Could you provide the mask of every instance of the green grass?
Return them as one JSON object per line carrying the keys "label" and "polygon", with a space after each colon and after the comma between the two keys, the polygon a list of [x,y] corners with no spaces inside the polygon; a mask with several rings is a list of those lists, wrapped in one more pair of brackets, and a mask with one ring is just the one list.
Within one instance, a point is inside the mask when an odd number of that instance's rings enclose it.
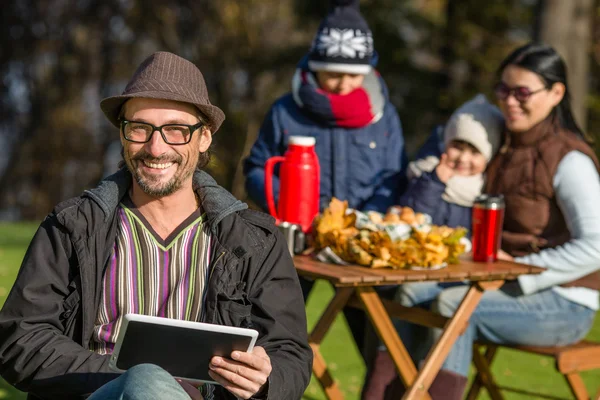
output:
{"label": "green grass", "polygon": [[23,223],[17,225],[0,223],[0,307],[4,302],[6,297],[16,277],[18,269],[28,245],[37,228],[37,224],[27,224]]}
{"label": "green grass", "polygon": [[[567,399],[571,398],[568,388],[562,376],[556,372],[551,359],[509,350],[501,349],[492,368],[495,377],[500,385],[509,386]],[[358,351],[352,340],[344,317],[340,315],[322,344],[322,352],[329,365],[332,374],[339,383],[343,392],[348,400],[359,399],[365,368]],[[20,264],[29,242],[35,231],[37,224],[24,223],[16,224],[0,224],[0,305],[3,304],[17,273]],[[308,301],[307,312],[309,327],[313,326],[329,300],[333,295],[333,291],[329,285],[318,281]],[[0,400],[24,400],[25,396],[0,379]],[[600,386],[600,370],[581,373],[591,395],[595,394]],[[317,400],[326,399],[318,384],[313,378],[305,394],[303,400]],[[588,337],[593,340],[600,341],[600,318],[596,318],[596,322]],[[505,392],[505,398],[511,400],[531,399],[535,397]],[[480,399],[489,399],[483,390]]]}
{"label": "green grass", "polygon": [[[339,314],[324,340],[321,350],[323,355],[334,378],[338,383],[347,400],[359,399],[365,372],[365,367],[358,349],[353,340],[345,319],[342,313]],[[307,315],[309,330],[315,325],[334,293],[331,285],[323,281],[317,281],[308,299],[307,310]],[[313,375],[313,378],[302,399],[307,400],[327,399]]]}
{"label": "green grass", "polygon": [[[0,223],[0,305],[3,305],[15,279],[21,262],[30,241],[37,228],[37,224],[30,223],[10,224]],[[19,400],[24,400],[26,396],[0,378],[0,399]]]}

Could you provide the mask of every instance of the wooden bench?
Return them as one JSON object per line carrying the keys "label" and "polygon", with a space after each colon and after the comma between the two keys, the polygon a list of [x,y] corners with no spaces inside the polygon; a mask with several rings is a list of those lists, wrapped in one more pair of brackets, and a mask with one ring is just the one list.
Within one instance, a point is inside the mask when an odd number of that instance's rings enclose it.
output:
{"label": "wooden bench", "polygon": [[[500,390],[510,390],[513,388],[500,387],[496,384],[490,371],[490,366],[500,346],[554,358],[557,371],[564,375],[571,391],[577,400],[589,400],[590,396],[587,392],[584,383],[579,374],[580,372],[600,368],[600,343],[583,340],[575,344],[561,347],[545,347],[500,345],[485,343],[478,343],[474,344],[473,361],[477,370],[477,374],[466,397],[469,400],[475,400],[482,387],[486,388],[492,400],[503,400]],[[592,400],[600,400],[600,389]],[[486,349],[482,354],[481,349]],[[519,392],[530,394],[524,391]]]}

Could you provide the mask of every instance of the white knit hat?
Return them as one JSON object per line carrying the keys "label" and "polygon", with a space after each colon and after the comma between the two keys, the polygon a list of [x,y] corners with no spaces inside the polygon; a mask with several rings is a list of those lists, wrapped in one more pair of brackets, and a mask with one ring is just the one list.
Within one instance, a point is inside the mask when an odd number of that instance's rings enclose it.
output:
{"label": "white knit hat", "polygon": [[504,124],[504,120],[502,114],[498,108],[487,101],[484,94],[479,94],[461,106],[453,113],[444,129],[444,142],[447,148],[450,142],[454,140],[460,140],[473,145],[489,162],[495,154],[499,147]]}

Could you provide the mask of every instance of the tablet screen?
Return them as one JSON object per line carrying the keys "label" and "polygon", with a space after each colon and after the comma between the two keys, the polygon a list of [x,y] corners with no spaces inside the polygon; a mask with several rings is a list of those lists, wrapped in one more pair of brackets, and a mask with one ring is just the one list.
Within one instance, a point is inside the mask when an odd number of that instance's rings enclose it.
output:
{"label": "tablet screen", "polygon": [[202,381],[213,381],[208,372],[210,359],[214,356],[230,357],[232,350],[247,351],[253,338],[245,335],[187,328],[179,326],[162,325],[132,320],[128,322],[115,365],[119,370],[126,370],[138,364],[147,363],[158,365],[176,377]]}

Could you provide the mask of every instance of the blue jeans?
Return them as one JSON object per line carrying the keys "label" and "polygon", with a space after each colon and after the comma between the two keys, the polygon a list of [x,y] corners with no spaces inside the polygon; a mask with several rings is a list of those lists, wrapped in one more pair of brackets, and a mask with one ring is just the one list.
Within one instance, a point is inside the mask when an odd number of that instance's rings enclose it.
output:
{"label": "blue jeans", "polygon": [[160,400],[164,399],[175,400],[190,400],[190,397],[173,377],[166,371],[160,367],[152,364],[141,364],[131,368],[119,377],[104,385],[91,395],[87,400]]}
{"label": "blue jeans", "polygon": [[[497,291],[486,291],[469,321],[468,329],[457,340],[444,363],[442,368],[464,376],[468,375],[469,368],[472,357],[472,346],[475,341],[480,340],[502,344],[511,344],[552,346],[572,344],[584,338],[592,327],[595,311],[566,299],[549,289],[528,295],[523,295],[517,282],[513,281],[506,284]],[[447,317],[452,317],[470,286],[464,284],[413,283],[402,285],[399,289],[395,299],[405,306],[420,306],[429,308]],[[410,354],[417,363],[424,359],[433,342],[441,335],[441,330],[418,327],[404,321],[396,321],[395,325]]]}

